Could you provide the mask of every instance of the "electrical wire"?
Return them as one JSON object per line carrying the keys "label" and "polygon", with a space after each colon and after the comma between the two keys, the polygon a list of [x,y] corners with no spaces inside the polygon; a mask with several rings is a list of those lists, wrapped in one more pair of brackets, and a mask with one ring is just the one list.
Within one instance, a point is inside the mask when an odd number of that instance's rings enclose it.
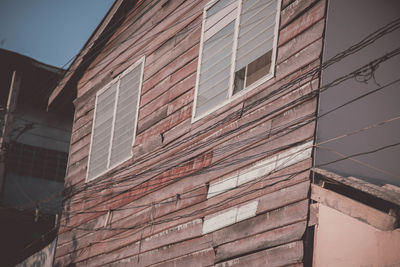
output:
{"label": "electrical wire", "polygon": [[[395,29],[397,29],[398,25],[399,20],[398,19],[388,24],[387,26],[391,28],[387,29],[385,28],[386,26],[377,31],[373,34],[370,34],[368,37],[364,38],[364,42],[367,46],[368,45],[378,36],[379,38],[392,31]],[[350,51],[345,52],[347,53],[342,53],[342,55],[346,56],[359,50],[360,49],[360,45],[355,45],[351,47]],[[340,59],[339,55],[335,57],[333,57],[332,61],[336,61]],[[325,65],[329,67],[329,63]],[[318,73],[318,71],[317,71],[313,73]]]}
{"label": "electrical wire", "polygon": [[[318,67],[313,70],[312,70],[301,77],[300,77],[294,81],[295,84],[299,82],[308,76],[314,76],[315,74],[320,72],[324,67],[325,66],[330,66],[330,64],[329,60],[324,64],[323,64],[321,68]],[[272,94],[270,94],[259,100],[258,102],[257,101],[245,108],[242,112],[246,111],[246,109],[249,110],[260,103],[257,103],[262,102],[273,96],[273,95],[278,93],[280,92],[275,92]],[[355,45],[351,47],[351,51],[344,53],[342,53],[343,57],[345,57],[352,53],[357,49],[360,47]],[[225,120],[221,120],[220,122],[216,124],[213,128],[215,128],[227,121]],[[227,120],[231,119],[231,117],[238,117],[238,112],[234,114],[227,118]],[[203,132],[211,131],[211,127],[207,127],[209,128],[204,129]],[[333,57],[333,58],[335,62],[339,60],[339,57],[335,56],[337,57]],[[187,137],[187,139],[181,141],[181,143],[184,142],[188,141],[191,137]],[[371,44],[371,39],[368,39],[367,45]],[[385,26],[381,32],[386,32]],[[148,162],[148,158],[144,158],[143,160]],[[282,91],[287,88],[282,88],[281,87]],[[289,86],[285,86],[287,87],[291,87],[289,83]]]}
{"label": "electrical wire", "polygon": [[[397,175],[390,172],[381,168],[379,168],[369,163],[366,163],[360,160],[356,159],[355,159],[352,157],[351,157],[347,159],[355,162],[361,165],[369,168],[384,174],[388,176],[390,176],[394,178],[400,178],[400,175]],[[324,150],[330,151],[331,152],[342,157],[342,158],[346,158],[346,155],[335,150],[334,149],[321,146],[317,146],[317,148]],[[386,148],[390,148],[393,146],[397,146],[394,144],[391,145]]]}
{"label": "electrical wire", "polygon": [[[187,16],[182,16],[180,20],[177,21],[165,29],[152,34],[149,36],[143,39],[143,36],[141,34],[150,32],[152,30],[157,26],[160,25],[162,20],[155,26],[149,30],[144,28],[138,32],[134,32],[131,34],[124,40],[114,45],[114,47],[111,51],[110,54],[116,50],[120,46],[131,40],[140,36],[140,41],[133,42],[135,46],[139,45],[161,34],[170,30],[170,28],[174,27],[182,23],[185,23],[187,19],[191,20],[198,17],[203,14],[203,8],[196,13],[190,15],[190,12],[186,13]],[[194,4],[191,8],[191,10],[195,10],[194,6],[195,7],[202,2],[196,1],[190,1],[192,2],[187,2],[179,7],[179,9],[174,10],[169,16],[173,15],[177,13]],[[190,30],[198,28],[203,22],[200,22],[190,27],[185,27],[186,32],[177,33],[174,37],[181,34],[188,32]],[[100,62],[94,66],[87,68],[86,72],[93,69],[101,65],[107,65],[112,61],[104,61]],[[119,57],[123,53],[128,50],[133,48],[130,46],[116,56],[109,60],[113,60]],[[241,14],[246,14],[258,8],[256,7],[252,7],[247,11]],[[116,68],[124,64],[126,63],[122,62],[113,68]],[[258,22],[259,20],[256,21],[249,24],[250,25]],[[146,50],[141,54],[146,54],[147,50]],[[134,21],[129,25],[132,25],[136,22]],[[93,75],[96,76],[100,74],[98,73]],[[73,72],[77,69],[73,69],[72,72]],[[223,39],[223,36],[219,37]],[[127,30],[129,27],[127,25]]]}
{"label": "electrical wire", "polygon": [[[374,153],[386,149],[400,145],[400,143],[395,143],[393,144],[377,148],[373,150],[356,153],[348,156],[344,156],[340,159],[330,162],[322,164],[324,165],[319,166],[315,166],[313,167],[318,167],[325,166],[329,164],[332,164],[342,160],[348,160],[358,156],[363,155]],[[152,222],[151,225],[155,225],[164,223],[176,220],[193,216],[196,216],[197,213],[204,212],[204,211],[195,211],[191,213],[186,214],[179,216],[174,217],[167,219],[155,221]],[[399,51],[398,50],[400,49],[395,49],[397,50],[391,51],[394,53],[389,53],[383,57],[378,60],[374,61],[373,62],[373,63],[378,65],[388,59],[394,56],[398,55]],[[327,85],[326,84],[324,89],[324,86],[317,90],[317,93],[320,93],[327,89],[335,86],[348,79],[344,79],[342,80],[338,80]],[[325,63],[325,65],[323,64],[319,67],[308,73],[308,75],[303,76],[303,80],[307,80],[304,77],[310,78],[310,72],[314,75],[316,74],[314,73],[318,73],[323,69],[323,65],[327,67],[335,63],[328,63],[330,64]],[[147,224],[137,225],[127,227],[111,229],[107,229],[110,231],[117,230],[128,230],[137,229],[145,227],[148,223]],[[261,103],[263,103],[264,99],[263,101],[259,100],[261,102],[256,101],[251,105],[243,108],[246,112],[252,108],[254,108]],[[375,125],[374,127],[377,127],[393,121],[398,119],[398,117],[396,117],[376,124]],[[240,198],[244,195],[236,195],[231,197],[234,198],[225,200],[218,204],[222,205],[236,198]],[[354,75],[350,75],[347,77],[356,78],[354,77],[359,77],[363,73],[357,72],[359,73],[351,73]],[[94,231],[94,229],[87,229],[76,227],[71,228],[71,229],[91,231]],[[352,46],[350,50],[357,51],[362,48],[360,48],[356,46]],[[342,57],[333,57],[331,62],[335,61],[335,62],[339,61]],[[357,100],[362,98],[363,97],[357,97],[357,99],[350,100],[348,104],[350,104]],[[332,112],[345,106],[343,104],[341,107],[337,107],[333,110],[332,110],[328,112]],[[351,53],[350,52],[342,53],[343,57],[347,56]],[[109,184],[104,185],[109,186],[110,184],[114,186],[118,184],[118,183],[113,182]],[[373,126],[369,126],[362,129],[368,130],[372,128],[373,128]],[[382,86],[380,90],[388,87],[390,85],[386,84],[388,85]],[[364,97],[371,94],[373,92],[365,94],[364,93]],[[125,180],[125,181],[131,179],[132,179],[132,175]],[[209,206],[214,208],[218,208],[218,205],[214,206]],[[303,172],[305,171],[309,171],[310,168],[305,169],[307,170],[302,170]],[[70,226],[64,225],[61,226],[63,227],[67,227],[68,228]],[[369,45],[370,43],[366,41],[364,42]],[[376,89],[375,88],[374,92],[380,91]],[[397,80],[393,82],[391,83],[393,84],[398,81]],[[79,193],[83,191],[78,191],[74,193]],[[229,163],[234,163],[238,163],[233,161]],[[165,171],[167,170],[160,169],[158,170]],[[196,147],[192,149],[196,151]],[[230,148],[232,148],[233,144],[232,143]],[[216,127],[211,128],[215,130]],[[131,190],[135,189],[134,188],[134,187],[130,189]],[[154,203],[150,204],[148,205],[154,205]],[[338,138],[334,139],[331,140],[337,140]],[[246,142],[244,141],[240,141],[244,143]],[[95,189],[99,191],[99,188]],[[71,195],[67,196],[71,198]],[[321,115],[327,115],[325,114],[327,113],[323,114]],[[288,148],[292,147],[291,145],[290,147],[286,147]],[[251,192],[255,192],[253,191],[248,191]],[[103,230],[107,230],[105,229],[100,229]],[[380,37],[384,35],[380,35]],[[285,149],[285,148],[281,150],[281,151]],[[260,190],[262,189],[258,189],[256,190]],[[240,114],[243,114],[243,110],[242,113]],[[340,138],[344,138],[344,135],[343,137]],[[162,203],[161,201],[159,204]],[[315,121],[315,119],[312,120]],[[301,99],[304,100],[306,99]],[[256,103],[258,104],[253,104]]]}
{"label": "electrical wire", "polygon": [[[355,130],[356,131],[349,132],[343,135],[323,141],[314,145],[320,148],[320,145],[357,134],[378,127],[382,126],[386,124],[400,119],[400,115],[396,117],[377,123],[375,123],[366,127]],[[80,211],[70,212],[71,215],[75,214],[92,213],[97,213],[106,212],[109,210],[107,209],[103,210],[98,210],[86,211],[82,210]],[[145,207],[149,207],[150,205],[154,204],[155,203],[143,205],[135,206],[137,205],[131,206],[124,207],[122,208],[118,208],[112,209],[113,211],[129,209],[133,209]],[[201,187],[196,187],[187,192],[180,193],[180,200],[185,199],[184,195],[187,194],[204,186],[205,185],[199,186]],[[276,150],[271,150],[267,152],[270,156],[275,154]],[[287,147],[283,147],[280,151],[293,147],[292,145],[288,145]],[[247,171],[242,171],[244,174],[252,171],[251,169]],[[188,198],[202,196],[198,194],[199,195],[191,196]],[[165,203],[171,203],[177,200],[172,200]],[[228,161],[227,165],[229,166],[233,163]],[[155,204],[162,204],[165,202],[162,201]],[[304,144],[304,142],[299,143],[295,144],[298,145]],[[189,176],[194,176],[190,172]],[[214,169],[209,172],[215,171]],[[236,179],[233,176],[232,179]],[[122,199],[118,199],[119,202]],[[202,195],[207,195],[207,193]],[[226,181],[225,179],[222,181]],[[297,152],[293,153],[296,154]],[[197,173],[193,174],[196,175]]]}
{"label": "electrical wire", "polygon": [[[321,87],[321,92],[323,89],[324,91],[326,87],[327,89],[328,88],[333,85],[337,85],[338,83],[334,81],[335,82],[331,82],[333,83],[326,85],[324,89],[323,87],[322,89]],[[359,70],[353,73],[353,77],[355,75],[359,75],[359,72],[364,72],[362,71],[363,69],[364,68],[360,68]],[[382,60],[377,60],[376,62],[379,64]],[[338,80],[342,80],[340,81],[342,82],[345,80],[341,78]],[[386,56],[382,57],[384,58],[388,57]],[[132,177],[127,178],[129,179]],[[385,85],[384,89],[386,87]],[[96,191],[98,190],[97,188]],[[326,115],[325,113],[324,115]]]}
{"label": "electrical wire", "polygon": [[[325,86],[320,88],[319,93],[322,92],[328,88],[335,86],[353,77],[360,75],[360,72],[364,72],[364,66],[362,67],[343,78],[343,77],[334,81],[329,84],[325,85]],[[375,64],[379,64],[384,61],[382,60],[384,59],[386,60],[399,53],[400,51],[399,49],[395,49],[393,53],[390,53],[374,61]],[[176,158],[182,158],[182,156],[188,156],[184,154],[178,154]],[[306,99],[308,99],[306,98],[311,96],[309,95],[305,95],[301,98]],[[317,94],[314,92],[309,93],[313,96]],[[92,185],[92,189],[97,187]],[[175,163],[172,163],[173,166],[176,166]],[[115,184],[115,181],[112,181],[113,184]],[[213,143],[216,140],[212,140]],[[197,146],[195,150],[199,148]],[[249,123],[254,123],[253,121]],[[172,161],[171,159],[168,160]],[[269,114],[268,114],[266,115],[271,115]],[[128,178],[129,179],[133,177]],[[148,173],[147,171],[146,174]]]}
{"label": "electrical wire", "polygon": [[[94,231],[126,231],[117,233],[117,236],[123,234],[123,237],[110,237],[110,240],[116,240],[124,238],[129,235],[131,236],[138,232],[127,232],[131,230],[135,230],[142,231],[146,227],[163,224],[168,222],[177,221],[181,219],[191,219],[197,215],[206,213],[209,209],[217,209],[221,207],[226,207],[225,204],[234,200],[275,185],[284,181],[291,180],[294,176],[306,171],[310,171],[312,167],[301,170],[295,173],[290,174],[286,174],[287,178],[275,182],[253,190],[245,192],[241,194],[236,194],[227,198],[222,201],[206,207],[200,210],[195,210],[189,213],[181,215],[174,216],[169,218],[156,220],[151,222],[151,224],[147,222],[125,227],[116,227],[111,229],[107,228],[99,228],[95,229],[91,228],[73,227],[74,226],[61,225],[65,228],[70,228],[71,230]],[[344,157],[340,160],[344,160],[361,155],[359,154],[365,155],[377,152],[391,147],[400,145],[400,143],[396,143],[389,146],[385,146],[372,150],[354,154]],[[102,240],[91,242],[89,246],[92,246],[101,243],[107,242],[108,238],[103,238]],[[337,162],[338,160],[334,160],[334,161],[322,164],[324,166]],[[134,240],[130,243],[136,242],[138,240]],[[314,167],[321,167],[321,164]],[[87,247],[80,249],[88,249]],[[75,250],[70,253],[77,252]],[[173,225],[168,228],[174,227]],[[184,222],[178,222],[181,223],[186,223]],[[142,238],[146,236],[141,236]]]}

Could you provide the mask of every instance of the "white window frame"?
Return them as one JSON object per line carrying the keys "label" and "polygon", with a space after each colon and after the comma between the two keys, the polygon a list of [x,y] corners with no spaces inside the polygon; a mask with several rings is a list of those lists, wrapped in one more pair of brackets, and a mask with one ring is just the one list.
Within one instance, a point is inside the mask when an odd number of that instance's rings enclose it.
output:
{"label": "white window frame", "polygon": [[[276,66],[275,67],[276,59],[277,47],[279,30],[281,5],[281,0],[277,0],[277,13],[275,22],[274,37],[271,60],[271,69],[269,73],[258,80],[249,86],[244,88],[240,91],[233,95],[233,88],[235,76],[235,68],[238,40],[240,20],[241,9],[243,0],[236,0],[238,3],[237,18],[236,16],[235,27],[233,45],[233,53],[231,63],[231,67],[229,93],[229,98],[226,100],[200,115],[196,116],[196,110],[199,86],[204,39],[205,27],[207,11],[209,9],[220,0],[212,0],[203,8],[203,14],[201,36],[198,62],[196,78],[195,93],[193,106],[192,113],[192,123],[193,123],[207,116],[229,103],[240,97],[264,83],[269,80],[275,76],[275,72]],[[246,73],[247,75],[247,67],[246,69]],[[245,83],[246,81],[246,76],[245,77]]]}
{"label": "white window frame", "polygon": [[[96,93],[96,97],[95,101],[94,112],[92,123],[92,128],[90,144],[88,159],[86,175],[86,183],[94,180],[105,174],[112,169],[131,159],[133,155],[132,150],[129,156],[110,166],[111,154],[113,139],[117,108],[120,85],[120,82],[123,77],[129,73],[138,66],[142,64],[140,76],[138,95],[138,99],[136,107],[136,115],[134,128],[132,138],[132,142],[131,147],[133,147],[135,140],[137,130],[138,118],[140,103],[142,87],[144,70],[145,60],[145,56],[143,56],[115,78]],[[113,118],[111,132],[110,140],[109,151],[106,170],[99,174],[93,177],[89,178],[89,167],[92,149],[94,133],[96,115],[98,96],[115,84],[117,82],[117,89],[115,98],[116,100],[114,105]]]}

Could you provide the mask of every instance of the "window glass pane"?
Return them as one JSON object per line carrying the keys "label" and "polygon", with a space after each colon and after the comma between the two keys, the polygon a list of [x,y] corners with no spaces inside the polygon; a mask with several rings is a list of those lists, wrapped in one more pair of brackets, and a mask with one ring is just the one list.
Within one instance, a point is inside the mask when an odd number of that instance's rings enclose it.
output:
{"label": "window glass pane", "polygon": [[241,70],[235,72],[235,76],[233,88],[233,94],[234,94],[244,89],[245,76],[246,72],[246,68],[242,68]]}
{"label": "window glass pane", "polygon": [[247,68],[246,87],[249,86],[255,82],[269,73],[270,73],[271,64],[271,60],[272,50],[271,50],[253,62],[249,64]]}

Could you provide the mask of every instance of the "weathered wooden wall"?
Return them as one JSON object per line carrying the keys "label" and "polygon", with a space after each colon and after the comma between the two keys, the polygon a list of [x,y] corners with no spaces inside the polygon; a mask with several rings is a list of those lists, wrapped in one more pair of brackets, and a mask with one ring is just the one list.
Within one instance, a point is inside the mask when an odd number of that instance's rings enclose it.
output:
{"label": "weathered wooden wall", "polygon": [[[203,9],[208,0],[201,1],[179,0],[169,1],[145,0],[130,12],[125,21],[91,65],[79,82],[66,185],[69,189],[61,220],[55,259],[55,265],[63,266],[71,263],[90,266],[109,265],[146,266],[150,265],[175,266],[230,266],[234,265],[303,266],[303,235],[307,226],[309,179],[309,169],[311,165],[310,145],[314,139],[316,104],[315,96],[308,97],[319,85],[319,76],[304,75],[320,65],[325,21],[325,0],[282,0],[282,6],[275,77],[203,119],[191,123]],[[146,57],[137,133],[132,159],[94,181],[85,183],[95,97],[94,93],[145,53]]]}

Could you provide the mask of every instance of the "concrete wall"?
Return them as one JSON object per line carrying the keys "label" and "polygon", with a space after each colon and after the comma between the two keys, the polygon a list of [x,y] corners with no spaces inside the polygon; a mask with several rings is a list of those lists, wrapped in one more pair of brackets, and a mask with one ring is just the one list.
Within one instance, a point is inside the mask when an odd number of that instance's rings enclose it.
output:
{"label": "concrete wall", "polygon": [[[329,1],[326,31],[326,38],[323,57],[325,61],[340,52],[357,43],[371,33],[390,22],[398,18],[400,11],[400,2],[395,0],[382,1],[370,0],[355,0],[349,1],[339,0]],[[399,83],[396,83],[327,115],[318,120],[317,144],[326,140],[399,116],[400,112],[399,104],[400,96]],[[351,155],[362,152],[367,152],[400,142],[400,120],[396,120],[381,126],[322,145],[316,152],[316,166],[320,165]],[[356,157],[362,164],[350,160],[346,160],[324,166],[327,169],[346,176],[350,175],[359,177],[375,183],[389,183],[400,185],[400,166],[397,161],[400,153],[400,146],[395,146],[376,152]],[[366,82],[360,82],[364,78],[351,79],[327,90],[320,95],[319,116],[326,112],[368,92],[385,85],[399,78],[400,56],[398,55],[382,63],[375,72],[375,76]],[[322,86],[341,76],[349,73],[363,65],[399,47],[400,41],[400,30],[396,29],[368,46],[338,62],[322,72]]]}
{"label": "concrete wall", "polygon": [[316,227],[314,249],[314,262],[313,266],[317,267],[322,266],[326,267],[333,266],[349,267],[360,266],[400,266],[400,228],[393,231],[380,231],[369,225],[342,213],[319,203],[319,222]]}
{"label": "concrete wall", "polygon": [[60,211],[62,198],[61,195],[64,186],[63,182],[53,181],[42,179],[35,177],[24,176],[12,174],[8,174],[5,180],[5,189],[3,195],[3,203],[8,206],[15,207],[30,205],[33,203],[37,202],[40,210],[44,211],[47,213],[55,213]]}
{"label": "concrete wall", "polygon": [[[71,134],[71,125],[65,118],[48,113],[43,110],[36,110],[33,108],[25,107],[16,114],[13,127],[12,140],[22,144],[68,153],[69,147],[69,141]],[[3,204],[13,207],[32,205],[32,202],[39,202],[39,208],[48,213],[55,213],[61,210],[61,193],[64,187],[64,183],[55,177],[51,180],[45,179],[47,177],[34,177],[23,175],[7,170],[2,198]],[[21,131],[24,127],[30,124],[34,126],[22,132]],[[48,201],[42,201],[47,198],[52,199]]]}
{"label": "concrete wall", "polygon": [[[69,147],[69,142],[71,134],[71,122],[66,121],[61,118],[45,112],[36,111],[30,110],[32,111],[20,111],[17,115],[14,124],[14,129],[22,129],[26,124],[33,124],[33,128],[26,131],[18,137],[17,142],[25,144],[68,153]],[[19,131],[15,130],[13,136],[15,137],[18,135]]]}

